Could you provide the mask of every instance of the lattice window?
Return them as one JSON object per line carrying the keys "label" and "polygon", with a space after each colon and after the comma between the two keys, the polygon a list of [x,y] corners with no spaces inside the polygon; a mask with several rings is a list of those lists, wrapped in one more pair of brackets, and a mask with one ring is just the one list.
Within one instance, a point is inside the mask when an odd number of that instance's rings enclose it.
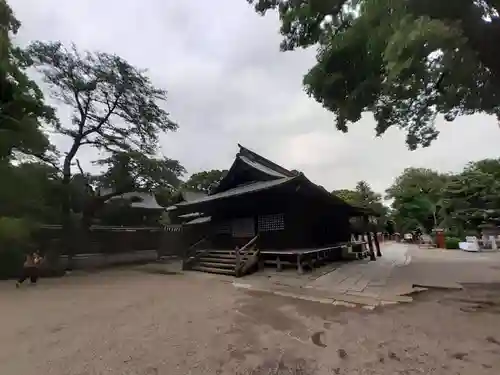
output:
{"label": "lattice window", "polygon": [[255,235],[254,221],[253,218],[243,218],[239,219],[232,220],[232,236],[235,238],[245,238],[254,237]]}
{"label": "lattice window", "polygon": [[274,214],[270,215],[264,215],[258,217],[258,228],[259,232],[277,231],[285,229],[284,214]]}

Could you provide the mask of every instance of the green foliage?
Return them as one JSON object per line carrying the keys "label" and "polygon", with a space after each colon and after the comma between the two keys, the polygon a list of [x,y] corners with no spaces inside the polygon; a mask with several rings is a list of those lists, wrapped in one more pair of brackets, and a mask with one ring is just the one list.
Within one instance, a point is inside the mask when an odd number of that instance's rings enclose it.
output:
{"label": "green foliage", "polygon": [[487,159],[474,163],[470,163],[463,172],[453,177],[450,182],[443,191],[443,210],[450,219],[451,222],[463,230],[468,229],[474,229],[483,224],[489,224],[500,225],[500,159]]}
{"label": "green foliage", "polygon": [[271,9],[278,10],[281,22],[281,32],[284,38],[280,49],[286,50],[317,45],[317,62],[305,76],[303,82],[307,93],[335,115],[336,127],[346,133],[349,123],[359,121],[363,112],[371,111],[376,119],[376,135],[381,135],[393,125],[407,131],[407,145],[412,149],[420,146],[427,147],[438,135],[433,122],[439,113],[450,121],[459,115],[480,112],[500,116],[500,56],[493,51],[500,40],[500,33],[498,13],[499,5],[495,0],[457,0],[450,4],[433,0],[392,1],[388,0],[248,0],[262,14]]}
{"label": "green foliage", "polygon": [[0,250],[0,280],[14,278],[19,276],[21,272],[25,256],[25,254],[16,246],[11,245],[4,247]]}
{"label": "green foliage", "polygon": [[28,244],[30,236],[33,229],[33,224],[25,219],[8,217],[2,216],[4,217],[0,217],[0,241],[3,243],[8,243],[10,242],[14,243]]}
{"label": "green foliage", "polygon": [[[63,162],[61,217],[64,230],[64,242],[70,255],[74,251],[72,242],[73,230],[71,222],[72,174],[71,168],[73,160],[82,146],[91,145],[99,150],[115,154],[139,153],[151,158],[157,151],[160,132],[173,131],[178,128],[160,104],[166,100],[166,91],[154,86],[143,70],[139,70],[120,57],[112,54],[103,53],[79,52],[74,45],[68,50],[60,43],[33,42],[25,53],[25,60],[40,71],[51,90],[53,97],[69,107],[72,111],[72,118],[55,127],[56,132],[71,139],[71,146],[66,154]],[[82,227],[88,228],[95,213],[106,200],[118,192],[114,192],[110,195],[97,197],[92,196],[84,200]],[[163,173],[157,164],[154,168],[154,173]],[[86,176],[82,169],[81,175]],[[93,189],[87,188],[88,193]]]}
{"label": "green foliage", "polygon": [[131,151],[135,150],[147,154],[152,154],[157,150],[159,131],[177,130],[177,124],[170,120],[169,114],[158,104],[166,100],[166,91],[154,86],[144,72],[132,66],[119,56],[103,53],[79,52],[74,45],[71,49],[65,49],[61,43],[50,43],[34,42],[27,50],[27,60],[40,70],[47,84],[51,87],[53,97],[70,107],[73,111],[71,122],[66,121],[55,129],[58,133],[71,137],[73,141],[72,149],[85,145],[92,145],[102,150],[114,152]]}
{"label": "green foliage", "polygon": [[461,242],[460,238],[454,237],[446,237],[445,240],[445,245],[446,249],[459,249],[459,243]]}
{"label": "green foliage", "polygon": [[41,125],[45,122],[53,124],[57,123],[53,109],[45,105],[43,95],[36,83],[27,77],[25,70],[26,66],[22,60],[22,50],[12,45],[11,40],[12,35],[16,34],[20,26],[20,22],[15,17],[5,0],[0,0],[0,160],[11,159],[14,153],[19,153],[38,156],[44,158],[51,148],[47,136],[43,133]]}
{"label": "green foliage", "polygon": [[24,219],[5,217],[0,217],[0,279],[3,279],[15,277],[19,275],[24,261],[25,254],[30,248],[31,234],[33,230],[33,224]]}
{"label": "green foliage", "polygon": [[381,194],[374,192],[366,181],[359,181],[356,186],[355,190],[359,198],[359,206],[369,209],[381,216],[385,216],[387,213],[387,208],[383,205],[382,200]]}
{"label": "green foliage", "polygon": [[401,175],[397,177],[393,185],[386,190],[386,199],[392,199],[393,217],[400,232],[407,232],[420,228],[428,232],[440,225],[444,218],[440,213],[442,206],[442,192],[447,182],[449,177],[429,169],[423,168],[407,168]]}
{"label": "green foliage", "polygon": [[368,183],[364,181],[359,181],[356,186],[355,190],[344,189],[336,190],[332,191],[332,193],[342,199],[346,202],[350,204],[358,207],[370,209],[381,216],[387,215],[387,208],[383,204],[381,195],[373,191]]}
{"label": "green foliage", "polygon": [[140,225],[144,213],[138,213],[130,208],[131,200],[114,198],[125,193],[134,192],[141,192],[154,193],[158,196],[163,197],[174,194],[181,184],[180,176],[186,172],[178,161],[166,158],[152,158],[138,152],[113,153],[110,157],[96,163],[107,168],[101,175],[92,176],[82,172],[73,176],[70,183],[71,191],[71,207],[74,212],[83,214],[84,226],[89,226],[97,215],[101,224],[112,225]]}
{"label": "green foliage", "polygon": [[[377,230],[384,231],[386,230],[387,222],[388,209],[382,202],[382,196],[379,194],[373,191],[368,183],[364,181],[359,181],[356,185],[355,190],[343,189],[331,191],[332,193],[346,202],[356,207],[368,209],[378,215],[377,224]],[[351,223],[354,229],[361,231],[364,225],[360,219],[352,218]]]}
{"label": "green foliage", "polygon": [[332,191],[332,193],[346,202],[353,205],[358,205],[360,200],[358,195],[356,191],[351,190],[347,189],[339,189],[341,190],[336,190]]}
{"label": "green foliage", "polygon": [[59,221],[60,205],[60,187],[61,177],[56,169],[45,164],[37,163],[23,163],[16,165],[5,162],[0,162],[0,174],[2,177],[2,182],[0,185],[0,216],[19,217],[23,217],[46,223],[56,223]]}
{"label": "green foliage", "polygon": [[205,171],[193,174],[189,178],[182,186],[183,189],[194,191],[198,191],[206,193],[210,193],[219,183],[223,179],[227,173],[227,170],[212,170],[208,171]]}
{"label": "green foliage", "polygon": [[109,158],[99,161],[98,164],[108,166],[108,169],[101,175],[96,177],[99,187],[107,188],[116,191],[126,192],[131,191],[152,191],[169,188],[172,190],[179,188],[181,184],[180,178],[186,171],[184,167],[176,160],[165,158],[151,158],[139,152],[123,152],[113,154]]}
{"label": "green foliage", "polygon": [[406,232],[419,228],[424,229],[428,232],[437,227],[441,227],[447,230],[447,235],[462,237],[471,232],[476,235],[482,224],[500,225],[500,159],[485,159],[477,162],[469,163],[463,171],[457,174],[444,175],[430,169],[418,168],[408,168],[396,179],[394,183],[387,191],[387,198],[392,200],[393,216],[399,231]]}

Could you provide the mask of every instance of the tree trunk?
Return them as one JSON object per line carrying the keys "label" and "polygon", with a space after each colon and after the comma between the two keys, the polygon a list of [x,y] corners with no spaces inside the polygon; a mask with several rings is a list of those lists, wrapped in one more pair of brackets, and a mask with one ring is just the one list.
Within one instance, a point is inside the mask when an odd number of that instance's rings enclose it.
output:
{"label": "tree trunk", "polygon": [[432,229],[436,229],[437,227],[437,218],[436,211],[434,208],[433,212],[434,228]]}
{"label": "tree trunk", "polygon": [[63,165],[63,177],[62,184],[63,188],[61,209],[62,231],[63,240],[62,242],[63,248],[66,252],[68,256],[68,262],[67,269],[73,269],[73,258],[74,254],[73,237],[74,233],[71,212],[71,163],[78,150],[81,139],[75,139],[73,144],[70,150],[66,156]]}
{"label": "tree trunk", "polygon": [[62,246],[64,250],[68,256],[68,263],[67,268],[71,269],[73,261],[73,253],[74,255],[72,239],[73,233],[71,213],[71,205],[70,178],[70,174],[67,174],[64,170],[64,175],[62,183],[63,187],[61,210],[62,230]]}

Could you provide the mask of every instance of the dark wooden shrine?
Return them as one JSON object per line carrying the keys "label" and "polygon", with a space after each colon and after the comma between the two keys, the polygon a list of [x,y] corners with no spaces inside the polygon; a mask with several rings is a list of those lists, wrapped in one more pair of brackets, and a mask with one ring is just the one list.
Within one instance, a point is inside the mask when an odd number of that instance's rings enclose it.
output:
{"label": "dark wooden shrine", "polygon": [[[355,216],[367,217],[368,212],[352,206],[310,181],[301,173],[290,171],[239,145],[240,150],[226,176],[211,194],[201,198],[179,203],[169,209],[176,217],[185,218],[192,215],[197,217],[183,224],[199,237],[205,236],[208,242],[205,246],[213,249],[232,250],[246,246],[250,241],[257,246],[262,254],[309,254],[315,251],[339,249],[336,253],[340,256],[341,245],[352,241],[350,219]],[[332,257],[331,250],[327,256]]]}

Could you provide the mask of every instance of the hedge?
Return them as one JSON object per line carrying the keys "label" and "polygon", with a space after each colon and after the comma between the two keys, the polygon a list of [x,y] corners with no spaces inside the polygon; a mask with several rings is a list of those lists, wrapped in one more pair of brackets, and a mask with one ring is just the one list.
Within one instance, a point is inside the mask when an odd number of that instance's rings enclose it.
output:
{"label": "hedge", "polygon": [[34,227],[32,223],[25,219],[8,217],[0,217],[0,279],[5,279],[17,277],[20,275],[25,257],[26,252],[31,251],[31,243],[30,245],[31,234],[34,229]]}
{"label": "hedge", "polygon": [[454,237],[446,237],[445,240],[445,245],[446,249],[459,249],[459,243],[463,241],[460,240],[460,238]]}

